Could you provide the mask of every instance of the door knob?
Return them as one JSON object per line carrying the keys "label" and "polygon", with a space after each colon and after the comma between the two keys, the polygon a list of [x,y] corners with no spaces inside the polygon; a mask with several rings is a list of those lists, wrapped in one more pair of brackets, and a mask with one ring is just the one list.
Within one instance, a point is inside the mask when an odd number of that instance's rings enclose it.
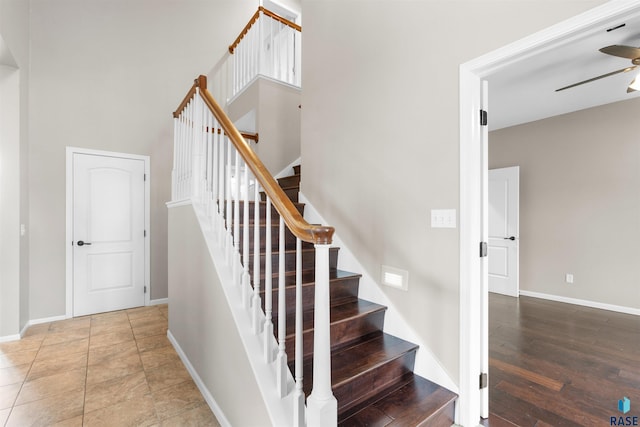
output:
{"label": "door knob", "polygon": [[514,241],[516,239],[515,236],[509,236],[511,237],[506,237],[503,239],[508,240]]}
{"label": "door knob", "polygon": [[81,240],[77,242],[77,246],[91,245],[91,243],[82,241],[83,240]]}

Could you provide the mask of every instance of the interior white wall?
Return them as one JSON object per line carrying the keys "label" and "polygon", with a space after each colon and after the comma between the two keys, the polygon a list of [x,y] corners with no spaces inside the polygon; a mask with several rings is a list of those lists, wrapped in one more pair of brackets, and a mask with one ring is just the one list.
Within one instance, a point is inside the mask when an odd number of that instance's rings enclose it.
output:
{"label": "interior white wall", "polygon": [[[551,8],[546,1],[356,1],[326,2],[309,0],[303,2],[304,17],[302,132],[303,191],[320,213],[334,226],[371,276],[379,277],[381,264],[409,270],[409,291],[382,288],[454,381],[459,378],[459,235],[457,229],[430,229],[429,210],[440,208],[459,208],[458,69],[460,64],[601,3],[603,1],[556,1]],[[358,16],[358,31],[353,30],[353,16]]]}
{"label": "interior white wall", "polygon": [[300,89],[266,78],[258,77],[238,96],[227,107],[227,113],[234,122],[254,110],[255,128],[259,135],[259,140],[257,144],[251,143],[252,147],[273,176],[275,175],[300,156],[300,109],[301,93]]}
{"label": "interior white wall", "polygon": [[15,249],[21,245],[20,229],[20,107],[19,72],[17,68],[0,65],[0,337],[16,336],[20,330],[20,251]]}
{"label": "interior white wall", "polygon": [[29,190],[31,232],[30,251],[30,315],[32,320],[65,314],[65,285],[64,232],[65,146],[71,146],[151,156],[151,299],[167,298],[167,215],[164,203],[170,199],[170,175],[172,164],[173,112],[197,76],[205,73],[224,52],[258,6],[255,1],[149,0],[61,0],[55,1],[31,0],[31,59],[29,129]]}
{"label": "interior white wall", "polygon": [[[489,139],[489,166],[493,168],[521,165],[520,212],[520,290],[637,309],[640,309],[640,266],[637,262],[637,243],[640,238],[640,141],[637,136],[636,121],[640,100],[634,99],[491,132]],[[567,285],[564,278],[567,273],[574,274],[575,282]]]}
{"label": "interior white wall", "polygon": [[11,185],[18,190],[18,196],[0,208],[4,212],[10,212],[18,217],[18,224],[5,224],[9,227],[9,232],[13,237],[22,223],[25,227],[26,235],[13,242],[8,255],[14,260],[0,259],[0,264],[7,263],[17,271],[17,281],[10,282],[11,292],[19,294],[18,301],[5,302],[12,305],[12,318],[17,315],[19,330],[23,329],[29,319],[29,266],[28,175],[28,106],[30,57],[29,38],[29,1],[15,0],[0,0],[0,52],[0,64],[7,65],[15,70],[9,72],[10,77],[5,82],[12,92],[17,87],[19,99],[4,99],[5,106],[10,105],[9,112],[18,116],[18,128],[10,131],[19,133],[18,144],[12,147],[14,157],[6,160],[14,163],[9,166],[14,172]]}

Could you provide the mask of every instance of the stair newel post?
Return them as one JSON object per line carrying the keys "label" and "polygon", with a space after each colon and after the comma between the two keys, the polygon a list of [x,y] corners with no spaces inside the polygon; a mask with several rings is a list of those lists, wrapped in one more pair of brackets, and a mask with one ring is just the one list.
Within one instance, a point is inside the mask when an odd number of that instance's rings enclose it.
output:
{"label": "stair newel post", "polygon": [[183,195],[181,190],[182,184],[182,162],[181,164],[183,153],[183,139],[184,125],[183,127],[184,109],[177,119],[177,129],[176,150],[174,153],[175,175],[176,182],[175,180],[174,186],[176,193],[174,200],[183,200]]}
{"label": "stair newel post", "polygon": [[177,171],[176,173],[177,165],[177,161],[179,150],[179,117],[174,117],[174,127],[173,138],[174,136],[173,165],[171,175],[171,180],[172,184],[171,189],[171,200],[178,200],[177,185]]}
{"label": "stair newel post", "polygon": [[180,116],[180,126],[179,145],[179,149],[177,157],[178,162],[177,166],[178,170],[177,175],[178,183],[177,188],[179,196],[179,200],[185,199],[184,184],[184,171],[185,173],[184,165],[185,149],[186,129],[185,120],[186,114],[186,110],[183,110]]}
{"label": "stair newel post", "polygon": [[[254,334],[258,335],[261,331],[260,313],[261,311],[260,284],[260,218],[259,187],[258,180],[254,178],[254,255],[253,280],[252,321]],[[270,223],[265,227],[266,233],[270,233]]]}
{"label": "stair newel post", "polygon": [[277,363],[277,381],[279,393],[281,398],[287,395],[287,374],[288,368],[287,364],[286,343],[286,306],[285,261],[285,225],[282,216],[280,216],[279,225],[279,261],[278,284],[278,341],[279,345],[276,363]]}
{"label": "stair newel post", "polygon": [[295,389],[293,397],[294,401],[294,426],[301,427],[305,425],[305,396],[303,390],[303,320],[302,293],[302,247],[300,238],[296,238],[296,275],[295,332]]}
{"label": "stair newel post", "polygon": [[250,256],[249,243],[249,183],[248,166],[243,161],[243,180],[242,184],[243,190],[243,231],[242,260],[243,265],[242,282],[242,298],[246,310],[249,310],[251,301],[251,287],[249,269]]}
{"label": "stair newel post", "polygon": [[318,427],[335,426],[337,422],[337,401],[333,395],[331,384],[331,359],[330,334],[329,255],[330,244],[315,244],[316,253],[315,266],[314,337],[313,383],[312,391],[307,401],[307,418],[309,427]]}
{"label": "stair newel post", "polygon": [[227,158],[225,181],[226,201],[225,220],[226,236],[227,234],[226,243],[226,265],[231,266],[234,248],[233,247],[232,224],[232,198],[231,175],[231,142],[228,137],[226,137],[227,143],[227,150],[226,154]]}
{"label": "stair newel post", "polygon": [[272,253],[271,214],[271,201],[268,195],[266,198],[266,215],[265,252],[265,311],[264,336],[264,354],[266,363],[271,363],[273,360],[273,350],[272,343],[273,338],[272,303]]}

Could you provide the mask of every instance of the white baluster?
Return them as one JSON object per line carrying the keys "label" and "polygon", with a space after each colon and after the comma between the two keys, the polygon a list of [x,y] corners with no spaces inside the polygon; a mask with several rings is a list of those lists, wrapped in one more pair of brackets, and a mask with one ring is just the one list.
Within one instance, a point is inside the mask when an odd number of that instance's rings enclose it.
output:
{"label": "white baluster", "polygon": [[186,136],[186,127],[185,123],[186,117],[186,106],[180,116],[180,138],[179,142],[178,163],[178,188],[179,200],[183,200],[185,198],[184,189],[185,172],[184,167],[184,161],[186,148],[185,144]]}
{"label": "white baluster", "polygon": [[264,343],[265,361],[270,364],[273,360],[273,353],[272,342],[273,336],[272,307],[272,251],[271,218],[271,202],[268,196],[266,198],[266,224],[265,247],[265,312],[264,337]]}
{"label": "white baluster", "polygon": [[287,393],[287,372],[288,368],[287,364],[286,343],[286,304],[285,271],[285,254],[286,250],[285,245],[285,227],[283,218],[280,215],[279,226],[279,255],[278,300],[278,339],[279,345],[277,359],[277,381],[279,394],[282,399]]}
{"label": "white baluster", "polygon": [[188,150],[189,124],[188,120],[189,116],[189,110],[188,112],[189,105],[187,104],[184,111],[183,118],[183,136],[182,141],[183,145],[182,149],[181,168],[181,190],[182,200],[188,198],[187,189],[188,177],[187,164]]}
{"label": "white baluster", "polygon": [[197,97],[194,97],[192,112],[192,135],[191,139],[192,151],[192,188],[191,197],[194,202],[198,202],[200,177],[199,176],[200,169],[199,142],[199,133],[198,106]]}
{"label": "white baluster", "polygon": [[240,265],[241,261],[240,248],[240,238],[239,234],[240,228],[240,218],[239,214],[240,198],[240,156],[237,150],[235,150],[235,146],[232,147],[235,154],[234,190],[233,227],[233,246],[234,250],[233,255],[233,279],[237,285],[241,285]]}
{"label": "white baluster", "polygon": [[281,33],[282,25],[278,21],[276,24],[277,31],[276,36],[277,36],[276,40],[275,59],[275,72],[274,77],[279,80],[282,80],[281,65],[282,56],[281,51]]}
{"label": "white baluster", "polygon": [[249,185],[248,166],[244,161],[243,182],[243,190],[244,194],[243,203],[243,243],[242,247],[243,265],[242,284],[243,302],[246,310],[250,308],[251,296],[251,286],[249,270],[250,251],[249,244],[249,232],[250,228],[249,223]]}
{"label": "white baluster", "polygon": [[188,136],[186,141],[187,151],[187,155],[185,161],[185,165],[187,173],[187,193],[186,193],[189,198],[192,198],[193,194],[193,138],[194,134],[193,109],[193,99],[189,102],[188,109]]}
{"label": "white baluster", "polygon": [[293,39],[295,34],[295,30],[287,26],[286,49],[287,53],[286,68],[287,81],[289,84],[293,84]]}
{"label": "white baluster", "polygon": [[275,59],[274,54],[275,56],[274,39],[274,31],[273,27],[274,21],[273,19],[269,18],[270,26],[269,33],[270,39],[269,58],[268,77],[274,77],[274,69]]}
{"label": "white baluster", "polygon": [[213,165],[214,157],[212,147],[213,149],[212,126],[212,116],[207,108],[204,108],[205,125],[204,129],[205,133],[206,149],[206,167],[207,171],[206,178],[206,189],[205,193],[206,207],[206,213],[210,226],[212,223],[212,202],[213,186],[212,188],[213,180]]}
{"label": "white baluster", "polygon": [[[253,314],[252,321],[254,334],[258,335],[261,331],[261,315],[260,280],[260,218],[259,185],[257,179],[254,178],[254,257],[253,280],[253,301],[252,299]],[[266,233],[270,233],[271,229],[268,223],[265,228]]]}
{"label": "white baluster", "polygon": [[262,19],[258,19],[258,40],[256,40],[256,51],[257,55],[256,62],[257,60],[256,74],[264,74],[263,68],[264,68],[263,62],[264,58],[262,52],[263,51],[262,42],[264,39],[264,22],[265,18],[263,18],[261,13],[260,18]]}
{"label": "white baluster", "polygon": [[295,319],[295,389],[293,397],[294,401],[294,426],[305,426],[305,396],[303,390],[303,320],[302,293],[302,261],[301,240],[296,237],[296,301],[295,308],[296,312]]}
{"label": "white baluster", "polygon": [[227,156],[225,188],[226,190],[226,199],[225,222],[226,233],[227,237],[226,246],[226,263],[230,266],[233,261],[233,249],[232,222],[232,207],[231,200],[232,202],[231,185],[231,143],[228,137],[224,136],[227,142],[226,146],[227,150],[226,156]]}
{"label": "white baluster", "polygon": [[218,135],[219,161],[219,167],[218,171],[219,175],[218,182],[218,208],[219,216],[218,220],[219,240],[219,245],[224,246],[225,238],[226,237],[225,230],[224,214],[225,204],[225,190],[226,186],[225,181],[225,151],[224,136],[221,131]]}
{"label": "white baluster", "polygon": [[335,426],[337,422],[337,402],[332,392],[331,385],[331,372],[329,286],[329,251],[330,245],[324,244],[316,244],[315,274],[314,339],[313,374],[313,385],[311,394],[307,400],[307,426],[312,427],[318,427]]}
{"label": "white baluster", "polygon": [[238,92],[239,80],[239,58],[237,50],[237,46],[233,54],[233,89],[232,96],[233,96]]}
{"label": "white baluster", "polygon": [[255,77],[255,29],[253,25],[249,32],[247,42],[249,46],[249,67],[250,71],[249,73],[250,77],[249,81]]}
{"label": "white baluster", "polygon": [[212,155],[213,153],[212,165],[213,169],[212,174],[212,217],[213,219],[212,224],[214,233],[219,233],[219,211],[218,207],[219,193],[219,157],[220,153],[219,146],[219,136],[217,130],[218,124],[214,116],[212,115],[211,129],[212,137]]}

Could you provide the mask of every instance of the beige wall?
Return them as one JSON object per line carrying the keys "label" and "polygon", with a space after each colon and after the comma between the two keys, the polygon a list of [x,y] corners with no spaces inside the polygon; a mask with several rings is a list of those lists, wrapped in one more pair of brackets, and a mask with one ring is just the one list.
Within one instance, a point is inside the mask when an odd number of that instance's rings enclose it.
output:
{"label": "beige wall", "polygon": [[235,324],[217,273],[192,206],[188,205],[169,209],[169,309],[169,330],[184,352],[229,422],[233,426],[265,426],[269,417]]}
{"label": "beige wall", "polygon": [[459,234],[457,229],[430,229],[430,209],[459,207],[459,164],[458,69],[460,64],[602,3],[598,1],[328,1],[308,0],[302,2],[304,18],[303,46],[302,153],[303,172],[302,191],[353,251],[372,277],[379,277],[382,263],[409,271],[409,290],[405,292],[388,288],[383,290],[426,344],[455,382],[459,376]]}
{"label": "beige wall", "polygon": [[[0,97],[5,111],[0,114],[0,124],[3,134],[0,155],[1,181],[0,198],[0,238],[2,242],[0,252],[0,311],[0,337],[17,334],[29,320],[29,264],[28,253],[29,249],[28,192],[28,108],[30,59],[29,38],[29,2],[21,0],[0,0],[0,38],[6,50],[0,59],[0,66],[9,66],[3,68]],[[26,226],[27,234],[23,237],[19,236],[20,223]]]}
{"label": "beige wall", "polygon": [[170,172],[172,165],[172,114],[198,74],[205,74],[222,54],[258,6],[254,0],[161,0],[31,0],[31,66],[29,123],[30,141],[29,152],[30,220],[31,224],[30,257],[30,315],[32,320],[65,314],[65,147],[70,146],[151,155],[151,299],[167,298],[167,215],[164,203],[170,199]]}
{"label": "beige wall", "polygon": [[253,110],[255,111],[255,128],[259,135],[259,144],[250,143],[271,174],[276,175],[293,162],[300,157],[300,111],[301,91],[290,86],[277,83],[268,79],[258,78],[228,106],[228,115],[234,122]]}
{"label": "beige wall", "polygon": [[[640,100],[635,99],[491,132],[489,138],[490,168],[520,165],[520,289],[528,291],[640,309],[640,268],[637,245],[640,240],[640,140],[636,129]],[[574,274],[575,284],[564,283],[566,273]]]}

